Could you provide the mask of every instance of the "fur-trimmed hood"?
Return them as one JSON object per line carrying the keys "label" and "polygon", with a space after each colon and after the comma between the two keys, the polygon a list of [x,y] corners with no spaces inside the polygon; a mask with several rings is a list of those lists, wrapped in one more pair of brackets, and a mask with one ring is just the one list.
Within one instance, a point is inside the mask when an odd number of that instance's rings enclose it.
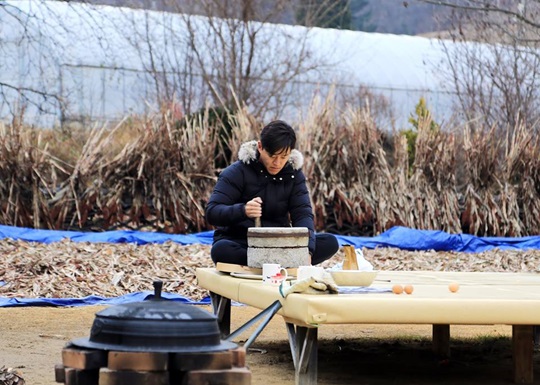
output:
{"label": "fur-trimmed hood", "polygon": [[[251,161],[257,160],[257,141],[253,140],[242,144],[238,153],[239,160],[248,165]],[[292,166],[294,170],[298,170],[302,167],[304,162],[304,158],[301,152],[295,149],[294,148],[291,152],[288,162]]]}

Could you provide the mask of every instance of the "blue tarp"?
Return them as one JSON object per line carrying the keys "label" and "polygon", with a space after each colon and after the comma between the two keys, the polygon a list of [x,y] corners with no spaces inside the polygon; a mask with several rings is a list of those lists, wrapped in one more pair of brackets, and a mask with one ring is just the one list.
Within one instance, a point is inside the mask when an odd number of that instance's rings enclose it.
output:
{"label": "blue tarp", "polygon": [[191,235],[171,234],[152,232],[132,231],[126,230],[99,232],[87,232],[71,231],[49,230],[40,230],[0,225],[0,239],[8,238],[32,242],[51,243],[69,239],[75,242],[110,243],[135,243],[140,245],[151,243],[162,243],[171,241],[185,245],[190,244],[212,244],[213,231],[202,232]]}
{"label": "blue tarp", "polygon": [[[35,306],[73,306],[96,305],[115,305],[132,302],[137,302],[145,300],[149,295],[153,295],[153,292],[138,292],[134,293],[112,298],[108,298],[96,296],[89,296],[81,298],[10,298],[0,297],[0,307],[12,307]],[[170,293],[162,293],[162,297],[166,299],[189,304],[210,304],[209,296],[201,301],[194,301],[185,297]]]}
{"label": "blue tarp", "polygon": [[540,249],[540,236],[517,237],[513,238],[505,237],[480,237],[467,234],[450,234],[442,231],[432,230],[417,230],[399,226],[392,228],[378,236],[372,237],[359,237],[337,236],[341,244],[351,244],[358,248],[363,247],[370,249],[381,247],[392,247],[407,250],[420,250],[451,251],[473,253],[481,252],[491,250],[496,248],[504,250],[513,250]]}
{"label": "blue tarp", "polygon": [[[450,234],[442,231],[428,230],[418,230],[402,227],[394,227],[376,237],[358,237],[337,235],[340,245],[350,244],[358,248],[364,247],[371,249],[379,247],[390,247],[408,250],[425,250],[467,252],[471,253],[487,251],[495,248],[511,250],[540,249],[540,236],[534,236],[514,238],[498,237],[479,237],[466,234]],[[209,231],[188,235],[133,231],[82,232],[74,231],[40,230],[0,225],[0,239],[7,238],[32,242],[51,243],[69,239],[76,242],[113,243],[135,243],[141,245],[151,243],[163,243],[169,241],[185,245],[192,244],[212,244],[213,231]],[[107,298],[92,296],[81,298],[26,298],[8,298],[0,297],[0,307],[29,306],[71,306],[94,305],[112,305],[143,300],[149,293],[144,291],[113,298]],[[181,302],[194,304],[209,303],[208,298],[196,303],[188,298],[169,293],[163,293],[163,297]],[[6,283],[0,280],[0,287]]]}
{"label": "blue tarp", "polygon": [[[471,253],[486,251],[494,248],[520,250],[527,249],[540,249],[540,236],[519,237],[515,238],[501,237],[481,237],[465,234],[450,234],[442,231],[432,230],[418,230],[397,226],[375,237],[337,236],[340,245],[349,244],[358,247],[374,248],[381,247],[393,247],[408,250],[424,250],[470,252]],[[186,235],[124,230],[100,232],[81,232],[75,231],[41,230],[0,225],[0,239],[8,238],[32,242],[52,243],[68,239],[75,242],[110,243],[135,243],[140,245],[151,243],[163,243],[169,241],[185,245],[192,244],[204,244],[208,245],[212,243],[213,232],[209,231]]]}

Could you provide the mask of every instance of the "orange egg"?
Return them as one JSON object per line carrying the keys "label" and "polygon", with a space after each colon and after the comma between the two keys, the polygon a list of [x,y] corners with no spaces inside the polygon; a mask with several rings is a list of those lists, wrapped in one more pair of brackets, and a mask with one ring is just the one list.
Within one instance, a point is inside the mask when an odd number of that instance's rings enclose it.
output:
{"label": "orange egg", "polygon": [[403,289],[402,285],[397,284],[392,286],[392,292],[395,294],[399,294],[403,293]]}
{"label": "orange egg", "polygon": [[459,289],[459,284],[455,282],[451,283],[450,283],[448,287],[451,292],[454,293],[458,291]]}
{"label": "orange egg", "polygon": [[414,289],[413,285],[408,284],[410,285],[405,285],[404,288],[404,292],[407,294],[413,294],[411,293],[415,290]]}

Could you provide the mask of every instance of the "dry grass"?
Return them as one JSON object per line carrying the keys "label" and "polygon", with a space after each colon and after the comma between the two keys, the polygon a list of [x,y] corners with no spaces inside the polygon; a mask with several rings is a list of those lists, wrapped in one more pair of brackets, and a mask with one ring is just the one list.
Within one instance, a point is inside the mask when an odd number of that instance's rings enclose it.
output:
{"label": "dry grass", "polygon": [[[532,127],[512,127],[506,132],[469,126],[459,130],[449,127],[433,131],[429,114],[419,119],[413,168],[409,169],[406,142],[401,134],[384,132],[376,126],[367,107],[339,110],[331,95],[325,100],[314,99],[310,111],[299,124],[299,148],[305,155],[304,171],[308,179],[318,230],[351,235],[371,235],[380,233],[396,225],[486,236],[526,236],[540,233],[540,140]],[[240,143],[256,138],[263,124],[239,105],[234,112],[225,110],[225,116],[215,120],[208,110],[179,121],[172,111],[165,110],[155,116],[129,119],[112,128],[100,127],[74,132],[70,138],[49,132],[29,129],[18,123],[0,128],[0,223],[34,228],[107,230],[121,228],[144,229],[180,233],[196,232],[210,229],[204,218],[204,208],[223,163],[234,162]]]}
{"label": "dry grass", "polygon": [[455,136],[451,133],[430,129],[432,117],[428,116],[424,118],[420,118],[418,124],[418,135],[416,143],[416,153],[413,166],[413,172],[407,184],[408,197],[410,201],[412,221],[405,224],[410,227],[424,229],[440,229],[452,233],[457,233],[461,231],[460,215],[455,181],[456,169],[456,145]]}

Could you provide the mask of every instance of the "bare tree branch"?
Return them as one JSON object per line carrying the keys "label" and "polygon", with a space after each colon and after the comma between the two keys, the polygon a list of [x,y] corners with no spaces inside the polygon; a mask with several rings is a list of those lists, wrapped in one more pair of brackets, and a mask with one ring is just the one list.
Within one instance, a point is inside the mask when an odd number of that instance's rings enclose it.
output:
{"label": "bare tree branch", "polygon": [[56,94],[51,93],[41,90],[33,88],[27,87],[18,87],[14,86],[11,84],[5,83],[0,81],[0,87],[4,87],[20,92],[28,92],[36,94],[41,96],[44,98],[52,98],[58,101],[60,101],[60,97]]}
{"label": "bare tree branch", "polygon": [[449,16],[452,29],[448,31],[453,43],[442,41],[447,58],[447,65],[450,70],[449,75],[460,104],[460,112],[475,125],[502,128],[506,126],[516,127],[525,122],[530,127],[535,127],[540,118],[538,111],[540,95],[537,91],[540,84],[540,24],[534,23],[540,11],[539,3],[530,1],[517,3],[508,1],[490,2],[482,0],[454,1],[418,0],[427,3],[451,7],[455,9]]}
{"label": "bare tree branch", "polygon": [[[419,2],[463,10],[483,12],[492,12],[514,17],[518,20],[523,22],[535,28],[540,28],[540,24],[531,18],[526,17],[523,13],[517,10],[515,11],[511,9],[503,8],[494,4],[493,1],[480,1],[470,0],[459,2],[461,1],[452,2],[436,0],[418,0]],[[510,3],[516,5],[515,1]]]}

